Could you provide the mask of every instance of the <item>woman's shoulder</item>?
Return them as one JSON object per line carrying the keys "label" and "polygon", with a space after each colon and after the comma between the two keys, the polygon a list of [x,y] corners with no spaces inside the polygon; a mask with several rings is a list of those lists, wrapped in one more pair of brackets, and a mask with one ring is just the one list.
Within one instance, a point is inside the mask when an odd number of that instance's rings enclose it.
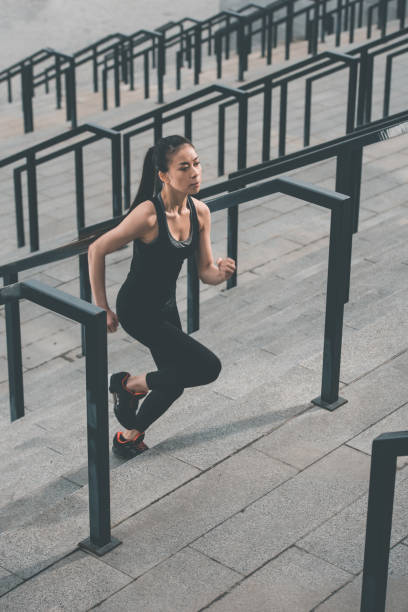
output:
{"label": "woman's shoulder", "polygon": [[137,218],[138,220],[143,219],[144,225],[149,228],[155,226],[157,219],[157,215],[156,208],[154,204],[151,200],[145,200],[137,205],[129,214],[129,217],[133,217],[136,221]]}
{"label": "woman's shoulder", "polygon": [[200,230],[202,226],[206,217],[210,214],[210,210],[208,206],[202,201],[196,198],[192,197],[197,213],[197,216],[199,220],[200,224]]}

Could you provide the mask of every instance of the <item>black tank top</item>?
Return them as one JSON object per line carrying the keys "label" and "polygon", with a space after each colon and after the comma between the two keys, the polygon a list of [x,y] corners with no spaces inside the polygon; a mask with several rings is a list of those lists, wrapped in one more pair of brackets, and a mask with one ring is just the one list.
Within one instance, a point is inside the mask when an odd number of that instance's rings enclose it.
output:
{"label": "black tank top", "polygon": [[195,205],[191,197],[187,196],[187,205],[190,211],[190,230],[188,238],[183,241],[176,240],[171,234],[167,222],[164,204],[160,193],[152,199],[156,211],[159,231],[157,237],[149,243],[145,243],[136,238],[133,243],[133,256],[129,273],[126,282],[137,293],[137,299],[160,307],[170,300],[175,298],[176,284],[184,259],[193,254],[198,244],[199,234],[199,225]]}

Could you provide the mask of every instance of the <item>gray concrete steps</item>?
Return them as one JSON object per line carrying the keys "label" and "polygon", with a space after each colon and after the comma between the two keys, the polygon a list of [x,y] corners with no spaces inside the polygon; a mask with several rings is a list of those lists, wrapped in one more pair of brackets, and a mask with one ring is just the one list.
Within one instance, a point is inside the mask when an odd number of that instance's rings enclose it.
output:
{"label": "gray concrete steps", "polygon": [[[192,335],[211,347],[226,364],[222,379],[214,383],[213,393],[217,394],[217,412],[226,401],[225,411],[232,398],[236,401],[244,401],[245,393],[251,393],[251,384],[247,382],[249,363],[254,365],[252,382],[254,389],[267,371],[270,381],[279,382],[291,369],[322,349],[326,273],[315,271],[296,283],[296,277],[281,278],[274,276],[254,279],[251,283],[218,295],[202,305],[201,329]],[[5,427],[5,440],[0,457],[5,471],[10,477],[4,488],[8,495],[6,507],[12,510],[20,494],[12,493],[10,483],[27,481],[20,496],[33,495],[43,511],[50,488],[55,484],[57,492],[49,498],[54,503],[72,492],[72,488],[86,484],[86,432],[84,390],[84,361],[70,363],[61,359],[50,361],[55,384],[44,386],[50,379],[49,367],[29,370],[26,374],[27,417]],[[395,265],[396,254],[403,243],[403,226],[391,249],[386,245],[384,259],[381,250],[377,248],[378,263],[371,263],[361,258],[353,262],[351,300],[351,306],[361,310],[362,301],[372,299],[377,280],[382,289],[367,319],[353,323],[360,328],[375,325],[376,319],[384,317],[396,295],[401,303],[405,303],[406,291],[397,289],[403,285],[406,272],[405,264]],[[192,392],[187,390],[172,414],[174,436],[179,429],[194,428],[208,420],[207,411],[199,404],[196,408],[198,414],[186,411]],[[169,434],[168,425],[156,435],[156,445],[172,453],[171,442],[166,443]],[[355,242],[368,243],[375,240],[379,229],[374,226],[355,237]],[[6,525],[16,525],[16,520],[4,509],[1,515]],[[35,473],[39,475],[39,480],[26,474],[22,466],[35,465]],[[148,360],[139,352],[138,369],[149,368]],[[350,340],[354,332],[352,315],[348,324],[346,306],[346,319]],[[116,422],[110,406],[110,434],[116,429]],[[326,261],[327,245],[318,250],[322,260]],[[131,343],[127,343],[127,350],[130,356],[135,350]],[[299,263],[299,268],[308,263],[308,254]],[[310,262],[314,268],[317,257],[314,252]],[[6,402],[6,389],[3,387],[2,398]],[[389,275],[389,266],[393,263],[393,273]],[[281,268],[285,271],[284,257]],[[353,299],[354,285],[357,293]],[[388,229],[384,224],[381,231]],[[399,259],[406,257],[403,252]]]}
{"label": "gray concrete steps", "polygon": [[[110,111],[102,112],[102,92],[95,93],[89,90],[89,71],[78,72],[77,79],[78,111],[79,123],[94,121],[110,127],[115,124],[135,116],[135,104],[138,108],[138,114],[154,108],[157,95],[157,87],[154,73],[150,86],[150,99],[145,99],[141,87],[132,92],[127,84],[121,84],[121,108],[114,109],[113,77],[111,72],[109,79],[108,100]],[[33,102],[34,112],[35,130],[45,133],[51,129],[57,132],[68,129],[70,124],[65,119],[65,100],[63,100],[63,109],[55,110],[55,95],[51,86],[51,91],[48,95],[38,90]],[[261,57],[260,50],[255,47],[249,58],[249,68],[244,80],[251,80],[262,76],[277,68],[294,63],[305,56],[307,52],[307,44],[304,40],[292,43],[290,60],[284,59],[284,48],[281,43],[273,52],[273,66],[267,66],[266,59]],[[21,102],[16,91],[14,103],[2,105],[0,131],[9,148],[13,137],[18,139],[22,131]],[[182,68],[182,90],[176,90],[175,63],[170,57],[164,82],[165,102],[169,101],[196,89],[193,83],[193,71],[186,67]],[[223,61],[223,74],[220,82],[234,86],[240,86],[237,79],[238,61],[236,54],[232,53],[230,59]],[[200,87],[216,82],[216,62],[214,56],[207,57],[204,53],[203,60],[203,71],[200,77]],[[354,43],[350,44],[346,35],[342,35],[342,50],[346,51],[366,41],[366,29],[356,29]],[[319,52],[334,47],[334,35],[328,35],[325,43],[319,43]],[[390,21],[388,25],[388,33],[397,29],[398,21]],[[143,80],[140,75],[136,75],[136,84]],[[373,38],[378,37],[378,32],[374,29]]]}

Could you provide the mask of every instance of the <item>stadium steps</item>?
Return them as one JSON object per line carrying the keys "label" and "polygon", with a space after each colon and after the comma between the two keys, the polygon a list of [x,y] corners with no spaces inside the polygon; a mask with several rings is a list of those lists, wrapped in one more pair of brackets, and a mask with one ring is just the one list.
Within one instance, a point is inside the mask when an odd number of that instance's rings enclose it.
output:
{"label": "stadium steps", "polygon": [[[222,291],[201,305],[201,329],[192,335],[214,350],[223,362],[222,375],[204,394],[190,388],[150,430],[146,441],[153,448],[141,457],[124,463],[111,455],[112,521],[116,524],[205,471],[252,441],[302,413],[309,407],[308,399],[286,411],[279,404],[284,387],[296,383],[296,376],[308,381],[311,398],[319,394],[328,244],[327,236],[318,240],[314,247],[295,250],[270,263],[276,267],[254,267],[251,281],[228,291]],[[5,411],[1,414],[3,439],[0,456],[2,467],[0,555],[3,567],[25,580],[75,548],[78,541],[87,535],[86,405],[85,400],[84,358],[69,361],[65,354],[25,373],[26,417],[7,425]],[[407,342],[405,307],[408,292],[405,287],[408,256],[406,241],[407,209],[400,206],[392,215],[367,218],[354,240],[350,303],[346,306],[341,381],[348,383],[353,379],[348,362],[354,363],[360,354],[375,341],[379,326],[387,325],[394,330],[389,342],[390,352]],[[109,365],[118,370],[127,365],[137,372],[155,369],[148,352],[141,344],[109,336]],[[117,428],[111,405],[109,406],[110,438]],[[236,419],[254,419],[248,428],[233,427]],[[183,474],[171,475],[173,462],[185,465]],[[7,405],[7,389],[4,383],[0,387],[1,406]],[[215,427],[223,429],[225,436],[221,439],[210,435]],[[53,525],[58,520],[58,538],[53,538]],[[21,549],[28,546],[25,561],[21,561]],[[394,338],[396,329],[402,330],[399,341]],[[393,234],[393,242],[383,238]],[[248,415],[248,403],[253,407]]]}

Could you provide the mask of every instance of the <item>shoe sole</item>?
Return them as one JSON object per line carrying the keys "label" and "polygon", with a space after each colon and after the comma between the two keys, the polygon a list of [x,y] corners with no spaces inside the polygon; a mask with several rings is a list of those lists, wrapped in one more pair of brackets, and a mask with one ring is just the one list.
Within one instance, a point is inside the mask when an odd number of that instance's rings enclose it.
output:
{"label": "shoe sole", "polygon": [[120,452],[118,448],[114,446],[112,446],[112,453],[121,458],[130,459],[135,457],[146,452],[147,449],[134,453],[132,453]]}

